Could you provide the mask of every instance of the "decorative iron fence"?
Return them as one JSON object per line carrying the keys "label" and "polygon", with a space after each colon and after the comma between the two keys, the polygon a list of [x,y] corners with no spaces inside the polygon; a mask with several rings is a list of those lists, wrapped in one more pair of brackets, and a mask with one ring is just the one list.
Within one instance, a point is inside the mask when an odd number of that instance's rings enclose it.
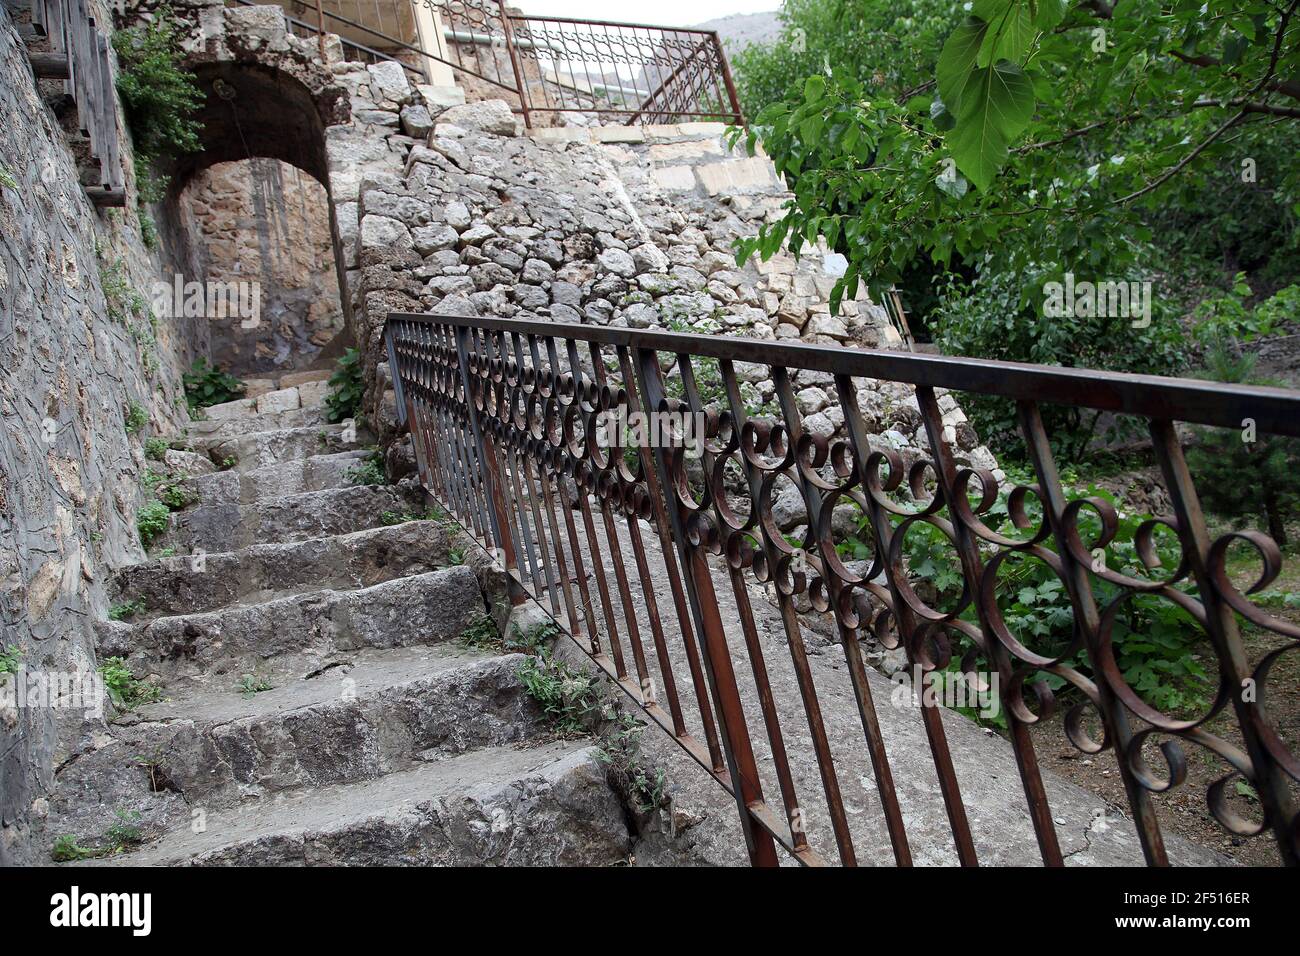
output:
{"label": "decorative iron fence", "polygon": [[[393,314],[385,337],[400,416],[413,435],[422,481],[502,563],[519,590],[542,602],[641,709],[734,795],[753,863],[777,863],[776,844],[807,865],[825,861],[832,846],[845,865],[858,859],[839,779],[854,758],[872,780],[894,860],[909,865],[913,853],[861,645],[864,635],[903,650],[918,675],[982,663],[996,684],[1041,860],[1059,866],[1063,853],[1030,729],[1062,703],[1064,735],[1084,755],[1113,752],[1145,857],[1154,866],[1169,862],[1154,798],[1184,782],[1189,743],[1222,765],[1222,775],[1205,788],[1210,813],[1229,832],[1244,837],[1270,832],[1285,863],[1296,865],[1300,842],[1295,796],[1300,764],[1265,704],[1270,669],[1284,653],[1300,651],[1300,627],[1272,616],[1245,596],[1269,585],[1283,567],[1278,544],[1257,530],[1210,535],[1176,429],[1183,423],[1240,429],[1245,418],[1262,434],[1300,437],[1300,393],[1287,390],[909,354],[530,321]],[[1042,412],[1059,405],[1138,417],[1149,433],[1173,513],[1126,530],[1108,499],[1069,496],[1063,487]],[[1194,622],[1213,685],[1210,699],[1193,714],[1163,712],[1126,680],[1117,661],[1118,620],[1130,602],[1169,601]],[[992,471],[967,464],[942,411],[948,389],[1013,401],[1034,478],[1001,493]],[[856,755],[834,754],[803,637],[800,607],[833,616],[861,728]],[[1021,559],[1049,567],[1070,599],[1065,644],[1046,651],[1004,614],[998,575]],[[778,661],[760,654],[748,582],[769,586],[779,609],[806,728],[782,727],[768,674]],[[874,433],[860,391],[868,381],[911,383],[929,455],[910,460]],[[921,716],[958,861],[973,866],[980,859],[938,703],[922,701]],[[627,432],[602,430],[602,420],[637,411],[653,416],[704,415],[706,441],[695,463],[674,442],[624,447]],[[903,539],[923,526],[939,534],[960,567],[960,596],[944,608],[907,567]],[[806,429],[792,380],[796,372],[820,374],[844,423],[838,439]],[[783,484],[798,490],[808,519],[803,537],[788,539],[773,521],[773,501]],[[1255,550],[1259,580],[1243,594],[1224,568],[1234,542]],[[859,511],[867,561],[849,562],[837,513],[845,504]],[[791,740],[809,740],[821,793],[798,793]],[[771,415],[756,413],[743,386],[756,370],[775,384]],[[737,681],[756,687],[761,724],[748,723]],[[1131,544],[1142,562],[1138,574],[1111,555]],[[1243,814],[1234,783],[1256,794],[1258,813]],[[1242,623],[1274,642],[1247,652]],[[814,795],[831,834],[809,832]],[[663,553],[652,574],[641,522]],[[1150,750],[1164,757],[1163,774],[1147,763]]]}
{"label": "decorative iron fence", "polygon": [[[292,32],[299,37],[331,30],[340,34],[346,58],[370,62],[393,59],[415,75],[422,75],[426,58],[510,95],[513,107],[531,128],[537,114],[590,113],[605,121],[646,124],[698,120],[744,122],[726,56],[716,32],[643,25],[512,14],[502,0],[294,0],[284,4]],[[234,3],[251,4],[269,0],[229,0]]]}

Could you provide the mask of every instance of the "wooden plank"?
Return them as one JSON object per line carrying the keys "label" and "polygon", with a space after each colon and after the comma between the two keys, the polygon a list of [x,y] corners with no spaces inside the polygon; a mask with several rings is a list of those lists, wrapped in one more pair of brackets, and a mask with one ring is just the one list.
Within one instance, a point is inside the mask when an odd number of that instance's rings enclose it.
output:
{"label": "wooden plank", "polygon": [[48,21],[45,9],[45,0],[31,0],[31,22],[33,26],[41,36],[48,36]]}
{"label": "wooden plank", "polygon": [[99,50],[99,58],[101,77],[101,100],[105,114],[105,161],[107,165],[105,184],[111,189],[120,189],[123,184],[119,133],[117,121],[116,99],[114,92],[109,40],[103,34],[99,34],[97,39]]}
{"label": "wooden plank", "polygon": [[70,75],[70,64],[68,56],[62,53],[29,53],[28,57],[36,77],[41,78],[48,78],[67,79]]}
{"label": "wooden plank", "polygon": [[96,140],[93,109],[90,108],[90,79],[92,72],[89,68],[91,62],[86,27],[88,16],[84,0],[72,0],[68,10],[69,40],[72,55],[76,65],[73,78],[74,88],[73,92],[81,132],[90,139],[92,155],[95,151]]}

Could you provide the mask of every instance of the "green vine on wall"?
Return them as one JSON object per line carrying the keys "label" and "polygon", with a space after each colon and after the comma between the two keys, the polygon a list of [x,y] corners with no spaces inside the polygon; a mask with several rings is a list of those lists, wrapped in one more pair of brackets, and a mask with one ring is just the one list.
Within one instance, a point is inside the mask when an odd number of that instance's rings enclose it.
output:
{"label": "green vine on wall", "polygon": [[[116,31],[112,39],[120,67],[116,85],[125,109],[127,124],[133,139],[138,203],[142,205],[162,200],[169,178],[158,173],[155,168],[161,161],[201,149],[200,133],[203,126],[193,117],[205,100],[194,75],[180,68],[183,52],[180,45],[180,31],[168,7],[159,7],[152,22]],[[143,225],[146,216],[142,212],[142,229],[147,238],[153,230]]]}

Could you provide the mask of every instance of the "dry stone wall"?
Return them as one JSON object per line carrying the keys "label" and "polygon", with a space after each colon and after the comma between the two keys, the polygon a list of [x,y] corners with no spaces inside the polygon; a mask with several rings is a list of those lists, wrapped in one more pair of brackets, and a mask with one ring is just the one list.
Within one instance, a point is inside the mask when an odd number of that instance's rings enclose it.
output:
{"label": "dry stone wall", "polygon": [[[107,569],[141,556],[135,513],[144,499],[138,480],[144,464],[142,436],[172,431],[186,418],[180,374],[202,342],[202,328],[151,322],[141,300],[159,271],[161,261],[142,244],[133,210],[98,213],[84,196],[68,139],[34,79],[10,12],[0,5],[0,162],[0,395],[0,650],[13,650],[26,673],[54,677],[95,671],[92,621],[108,612]],[[72,706],[18,706],[15,675],[0,679],[0,864],[49,859],[41,830],[57,768],[104,728],[103,721]],[[128,435],[127,413],[134,403],[148,422]]]}
{"label": "dry stone wall", "polygon": [[[438,115],[427,142],[412,148],[402,175],[378,173],[361,177],[356,238],[358,331],[377,376],[372,400],[382,407],[393,400],[383,362],[382,331],[388,311],[428,311],[715,333],[773,341],[797,341],[846,347],[895,348],[902,344],[885,311],[861,293],[832,317],[828,300],[835,281],[835,257],[811,247],[799,258],[784,254],[738,267],[732,244],[778,214],[787,195],[767,158],[729,151],[722,124],[544,129],[525,136],[504,101],[483,101],[446,109]],[[908,463],[927,445],[920,413],[911,386],[864,379],[857,398],[875,440],[901,450]],[[844,433],[830,375],[800,370],[793,377],[806,429],[828,437]],[[940,403],[963,457],[980,467],[997,468],[951,395],[943,394]],[[775,389],[766,367],[737,363],[743,394],[756,405],[771,407]],[[781,509],[788,529],[800,524],[798,510]]]}

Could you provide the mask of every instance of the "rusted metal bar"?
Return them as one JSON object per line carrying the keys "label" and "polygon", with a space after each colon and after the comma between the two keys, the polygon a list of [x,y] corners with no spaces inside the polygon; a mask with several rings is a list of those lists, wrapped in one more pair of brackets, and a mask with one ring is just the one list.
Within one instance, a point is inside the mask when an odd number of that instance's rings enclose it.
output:
{"label": "rusted metal bar", "polygon": [[513,71],[515,82],[515,87],[520,99],[520,108],[525,127],[531,129],[533,124],[529,104],[529,96],[526,79],[520,64],[519,54],[514,39],[514,29],[511,16],[505,6],[505,0],[498,0],[505,43]]}
{"label": "rusted metal bar", "polygon": [[[1300,627],[1272,618],[1237,591],[1224,568],[1226,549],[1235,539],[1249,543],[1264,560],[1261,588],[1281,570],[1281,550],[1262,532],[1244,530],[1210,540],[1172,419],[1235,427],[1244,408],[1262,432],[1300,433],[1300,392],[1215,383],[660,332],[477,317],[392,315],[386,332],[398,413],[411,431],[423,483],[446,501],[484,547],[503,549],[510,581],[544,601],[601,670],[733,797],[753,863],[771,865],[779,845],[801,864],[823,864],[798,794],[816,773],[842,863],[858,858],[836,770],[844,735],[831,739],[805,651],[797,596],[834,618],[896,863],[911,863],[908,835],[858,639],[863,630],[893,627],[911,665],[925,677],[945,668],[949,633],[992,664],[1040,855],[1048,866],[1064,862],[1028,728],[1038,719],[1025,702],[1031,691],[1046,708],[1052,697],[1034,676],[1044,671],[1064,679],[1084,699],[1065,716],[1065,735],[1086,754],[1114,750],[1146,862],[1162,866],[1168,859],[1150,795],[1179,786],[1184,775],[1183,741],[1203,747],[1227,763],[1230,773],[1207,788],[1212,817],[1235,835],[1271,832],[1285,863],[1296,865],[1300,823],[1291,790],[1300,776],[1300,763],[1249,687],[1266,681],[1274,650],[1251,670],[1235,616],[1297,642]],[[1068,499],[1057,474],[1038,400],[1129,412],[1146,418],[1175,514],[1162,522],[1177,535],[1183,560],[1167,580],[1137,581],[1097,560],[1076,526],[1082,506],[1099,512],[1105,546],[1119,523],[1102,499]],[[1148,705],[1126,682],[1116,663],[1112,633],[1121,604],[1140,594],[1175,602],[1205,629],[1218,663],[1219,692],[1208,715],[1176,720]],[[984,524],[998,487],[992,474],[965,463],[945,420],[940,386],[1017,400],[1022,434],[1038,483],[1012,488],[1006,507],[1020,538]],[[1005,624],[999,604],[998,571],[1009,559],[1042,561],[1059,576],[1071,601],[1072,637],[1055,658],[1033,651]],[[873,377],[912,384],[931,457],[910,463],[868,434],[853,379]],[[595,435],[601,413],[702,414],[705,425],[701,461],[692,471],[681,449],[644,438],[602,449]],[[957,558],[964,586],[954,608],[936,609],[919,599],[903,548],[908,530],[921,522],[943,533]],[[959,863],[980,862],[940,705],[923,697],[920,712]],[[795,368],[831,373],[845,425],[842,440],[805,432],[791,374]],[[780,660],[763,647],[748,590],[750,580],[773,587],[793,671],[793,702],[775,697],[768,666]],[[868,570],[851,571],[838,555],[831,516],[845,499],[861,507],[874,554]],[[750,416],[735,373],[737,360],[769,367],[779,417]],[[798,489],[808,518],[803,540],[789,539],[772,524],[772,487],[779,478]],[[686,651],[707,744],[695,738],[678,694],[670,651]],[[769,750],[759,765],[733,655],[746,657]],[[685,648],[671,648],[657,567],[649,560],[647,523],[658,539]],[[1259,792],[1263,820],[1244,821],[1227,804],[1226,785],[1240,777]],[[703,405],[696,365],[716,358],[726,399]],[[808,734],[797,739],[815,760],[798,765],[786,727],[792,702],[806,719]],[[1147,768],[1141,747],[1161,734],[1169,779]],[[1211,734],[1204,725],[1219,714],[1231,715],[1245,747]],[[607,568],[613,569],[635,675],[628,672]],[[674,354],[681,398],[670,397],[658,356]],[[714,572],[724,573],[735,601],[728,621],[719,608]],[[1081,722],[1088,707],[1100,717],[1105,737],[1094,742]],[[1132,541],[1149,568],[1154,564],[1148,528]],[[773,776],[781,792],[784,819],[762,792]],[[644,654],[643,626],[654,641],[655,660]],[[1096,580],[1112,589],[1099,608]],[[1041,504],[1041,517],[1029,517],[1028,500]],[[619,357],[608,371],[603,349]],[[606,538],[601,546],[592,498]],[[589,562],[598,587],[587,587]]]}

